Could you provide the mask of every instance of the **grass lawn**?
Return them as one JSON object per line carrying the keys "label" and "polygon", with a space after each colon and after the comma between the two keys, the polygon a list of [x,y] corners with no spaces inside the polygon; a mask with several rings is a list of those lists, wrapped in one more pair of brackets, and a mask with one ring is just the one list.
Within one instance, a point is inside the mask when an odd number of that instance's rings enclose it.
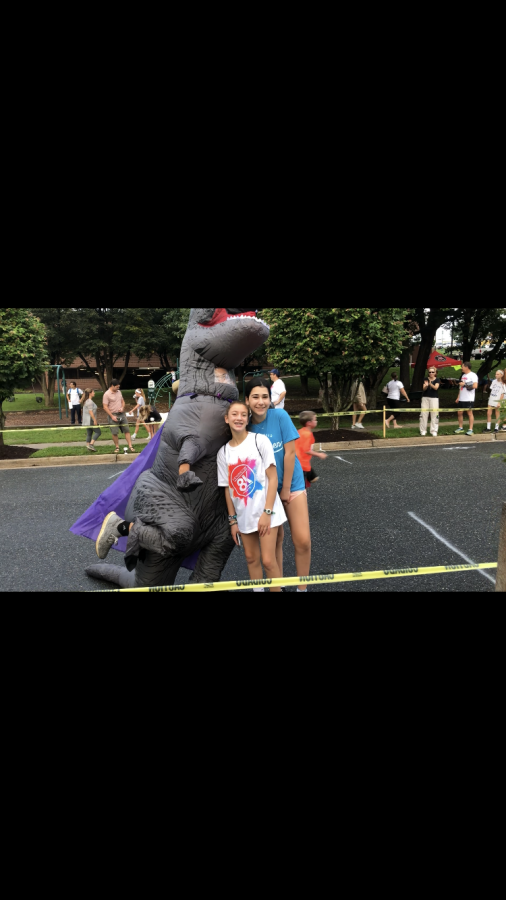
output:
{"label": "grass lawn", "polygon": [[[88,456],[89,457],[102,455],[115,456],[115,451],[113,446],[101,446],[97,444],[97,452],[94,454],[87,450],[86,446],[72,447],[57,447],[34,451],[30,459],[44,458],[65,457],[75,456],[78,457]],[[149,444],[135,443],[136,456]],[[124,456],[124,446],[120,445],[120,455]],[[134,458],[134,455],[129,450],[127,456]]]}
{"label": "grass lawn", "polygon": [[[51,443],[67,443],[71,442],[82,443],[86,443],[86,437],[87,433],[86,429],[64,428],[52,430],[48,429],[10,430],[4,433],[4,443],[9,446],[16,445]],[[102,433],[101,440],[113,440],[108,426],[100,426]]]}
{"label": "grass lawn", "polygon": [[[388,429],[386,433],[387,439],[399,439],[404,438],[419,437],[423,440],[420,434],[420,429],[417,427],[404,427],[397,429],[392,428]],[[450,426],[445,426],[439,428],[439,437],[454,435],[458,425],[457,421]],[[367,428],[368,432],[372,434],[378,439],[383,439],[383,431],[382,427],[378,430],[376,425],[374,428]],[[483,433],[485,425],[476,426],[473,434],[478,435]],[[469,426],[465,425],[464,436]]]}

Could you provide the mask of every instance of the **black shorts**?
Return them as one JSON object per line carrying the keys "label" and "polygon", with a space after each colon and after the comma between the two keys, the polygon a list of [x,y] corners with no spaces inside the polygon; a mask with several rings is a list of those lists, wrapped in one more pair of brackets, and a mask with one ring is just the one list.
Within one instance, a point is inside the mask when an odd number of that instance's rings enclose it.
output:
{"label": "black shorts", "polygon": [[474,409],[475,403],[475,401],[459,401],[458,405],[458,409],[465,409],[469,410]]}
{"label": "black shorts", "polygon": [[389,409],[393,409],[396,410],[400,408],[399,405],[401,402],[400,400],[396,401],[397,400],[388,399],[387,401]]}

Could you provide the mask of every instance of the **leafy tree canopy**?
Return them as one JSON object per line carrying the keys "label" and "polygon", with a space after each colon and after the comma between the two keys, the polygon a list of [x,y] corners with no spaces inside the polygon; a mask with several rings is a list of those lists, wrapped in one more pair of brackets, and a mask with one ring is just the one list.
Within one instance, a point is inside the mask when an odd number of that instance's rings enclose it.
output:
{"label": "leafy tree canopy", "polygon": [[319,378],[321,386],[321,398],[327,412],[347,410],[352,402],[357,379],[373,376],[391,365],[400,352],[406,334],[405,325],[412,310],[405,308],[359,308],[265,308],[262,314],[272,327],[268,347],[269,360],[279,367],[287,367],[301,374]]}
{"label": "leafy tree canopy", "polygon": [[[30,386],[32,381],[42,373],[49,363],[46,342],[46,328],[27,308],[0,308],[0,431],[5,427],[5,416],[3,410],[3,402],[13,394],[14,390]],[[4,437],[0,434],[0,444]]]}

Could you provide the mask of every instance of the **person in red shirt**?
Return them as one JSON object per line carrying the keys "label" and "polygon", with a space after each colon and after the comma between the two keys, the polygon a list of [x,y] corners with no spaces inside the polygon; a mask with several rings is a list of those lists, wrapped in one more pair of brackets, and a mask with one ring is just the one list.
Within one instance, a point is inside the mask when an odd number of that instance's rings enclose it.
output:
{"label": "person in red shirt", "polygon": [[299,419],[303,427],[299,431],[300,440],[295,442],[296,454],[300,462],[305,475],[307,487],[318,482],[319,478],[312,468],[312,458],[315,457],[323,460],[327,459],[327,454],[322,452],[318,452],[313,449],[315,442],[314,431],[317,427],[317,417],[315,413],[310,411],[300,413]]}

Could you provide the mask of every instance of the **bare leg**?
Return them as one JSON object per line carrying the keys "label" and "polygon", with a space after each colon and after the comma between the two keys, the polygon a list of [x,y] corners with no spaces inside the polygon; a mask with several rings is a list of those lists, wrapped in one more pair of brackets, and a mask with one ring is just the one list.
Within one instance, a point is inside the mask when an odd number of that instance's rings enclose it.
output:
{"label": "bare leg", "polygon": [[[261,556],[263,565],[268,579],[273,579],[282,578],[276,557],[277,539],[277,528],[272,528],[269,535],[260,538]],[[281,593],[281,587],[270,587],[270,593]]]}
{"label": "bare leg", "polygon": [[459,427],[462,428],[463,428],[464,423],[463,416],[463,411],[461,410],[458,411],[458,415]]}
{"label": "bare leg", "polygon": [[283,547],[285,534],[284,530],[284,526],[279,526],[278,529],[276,551],[276,557],[280,573],[280,577],[283,577],[284,569],[284,562]]}
{"label": "bare leg", "polygon": [[469,410],[469,414],[470,430],[474,430],[474,414],[472,410]]}
{"label": "bare leg", "polygon": [[[288,518],[295,550],[295,555],[296,569],[298,577],[306,576],[310,574],[311,561],[311,540],[309,514],[307,496],[302,494],[290,503],[284,505],[285,511]],[[301,585],[300,590],[307,590],[307,586],[305,587]]]}

